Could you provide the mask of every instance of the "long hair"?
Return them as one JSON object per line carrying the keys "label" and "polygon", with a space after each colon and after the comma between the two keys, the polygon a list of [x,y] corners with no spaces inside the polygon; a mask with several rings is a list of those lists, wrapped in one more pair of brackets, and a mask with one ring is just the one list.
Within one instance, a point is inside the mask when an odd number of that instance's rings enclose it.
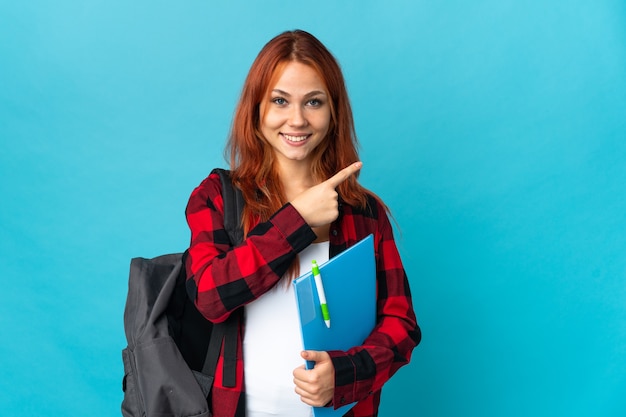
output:
{"label": "long hair", "polygon": [[[243,227],[246,234],[258,221],[265,221],[286,203],[274,158],[274,151],[261,133],[260,126],[263,116],[260,110],[260,104],[280,76],[285,66],[291,62],[298,62],[312,67],[323,81],[330,97],[331,120],[327,135],[312,154],[312,175],[317,182],[324,181],[350,164],[359,160],[357,149],[358,145],[351,108],[342,73],[338,62],[323,44],[311,34],[301,30],[286,31],[272,39],[263,47],[250,68],[236,109],[226,150],[234,183],[242,190],[246,204],[243,215]],[[366,190],[357,182],[357,175],[353,175],[336,189],[341,199],[347,203],[359,207],[364,207],[367,203]]]}

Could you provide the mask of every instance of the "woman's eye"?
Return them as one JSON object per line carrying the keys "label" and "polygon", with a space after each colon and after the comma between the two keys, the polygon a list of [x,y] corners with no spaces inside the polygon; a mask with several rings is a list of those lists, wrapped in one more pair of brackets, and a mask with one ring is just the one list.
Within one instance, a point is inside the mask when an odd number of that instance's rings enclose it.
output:
{"label": "woman's eye", "polygon": [[273,103],[281,106],[287,104],[287,102],[284,98],[280,97],[275,97],[277,98],[273,98],[272,101]]}
{"label": "woman's eye", "polygon": [[315,107],[318,107],[322,105],[322,101],[319,99],[315,98],[308,101],[308,105]]}

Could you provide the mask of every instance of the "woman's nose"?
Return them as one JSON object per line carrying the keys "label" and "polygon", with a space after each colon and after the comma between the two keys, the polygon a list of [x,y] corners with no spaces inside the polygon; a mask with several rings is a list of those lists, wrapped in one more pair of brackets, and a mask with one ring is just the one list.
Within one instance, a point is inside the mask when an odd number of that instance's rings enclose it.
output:
{"label": "woman's nose", "polygon": [[303,109],[299,106],[293,106],[291,112],[289,116],[288,124],[291,126],[295,126],[296,127],[300,126],[304,126],[308,123],[303,112]]}

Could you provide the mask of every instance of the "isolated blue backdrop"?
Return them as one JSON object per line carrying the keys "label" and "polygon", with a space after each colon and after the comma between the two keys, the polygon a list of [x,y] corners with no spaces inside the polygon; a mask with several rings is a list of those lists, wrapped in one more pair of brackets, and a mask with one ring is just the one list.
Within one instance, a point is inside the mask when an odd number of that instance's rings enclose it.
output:
{"label": "isolated blue backdrop", "polygon": [[264,42],[285,29],[302,28],[315,34],[340,58],[351,94],[364,163],[362,182],[388,202],[400,227],[396,234],[411,284],[424,337],[411,362],[384,389],[381,416],[626,416],[626,4],[623,0],[325,1],[310,2],[100,1],[55,1],[1,2],[0,9],[0,251],[2,290],[0,294],[0,413],[4,416],[119,416],[122,370],[120,350],[125,346],[122,319],[130,258],[184,250],[189,238],[183,214],[188,195],[213,166],[225,166],[221,154],[235,104],[247,69]]}

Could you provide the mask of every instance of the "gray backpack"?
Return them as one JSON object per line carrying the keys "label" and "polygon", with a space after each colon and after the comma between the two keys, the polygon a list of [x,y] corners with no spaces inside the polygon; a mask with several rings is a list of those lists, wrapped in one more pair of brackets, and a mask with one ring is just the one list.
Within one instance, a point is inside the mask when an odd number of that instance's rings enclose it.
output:
{"label": "gray backpack", "polygon": [[[123,417],[211,417],[209,397],[222,342],[225,348],[223,378],[223,386],[235,386],[237,333],[243,309],[236,310],[224,323],[212,324],[198,312],[186,291],[185,252],[165,255],[150,259],[142,258],[132,258],[130,268],[129,287],[124,314],[124,326],[128,345],[122,352],[124,367],[122,413]],[[243,198],[239,189],[233,187],[228,170],[216,169],[221,178],[225,217],[225,228],[233,246],[243,241],[243,232],[240,225]]]}

